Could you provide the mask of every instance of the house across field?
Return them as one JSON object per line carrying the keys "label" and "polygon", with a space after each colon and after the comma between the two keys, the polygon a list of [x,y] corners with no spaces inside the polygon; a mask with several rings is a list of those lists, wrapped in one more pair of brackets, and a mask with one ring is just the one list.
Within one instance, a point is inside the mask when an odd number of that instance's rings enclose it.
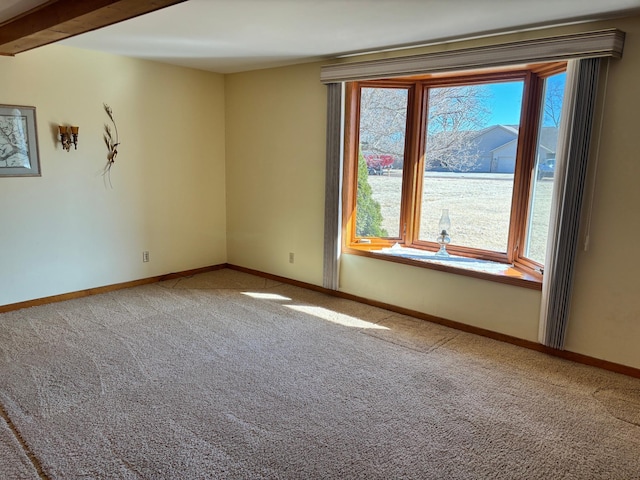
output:
{"label": "house across field", "polygon": [[[518,125],[492,125],[480,131],[472,141],[471,150],[477,151],[477,163],[470,171],[482,173],[514,173],[518,138]],[[555,159],[558,134],[558,127],[542,127],[538,152],[538,161],[542,163],[546,160]],[[437,162],[425,169],[429,171],[462,171],[455,167],[451,167]]]}

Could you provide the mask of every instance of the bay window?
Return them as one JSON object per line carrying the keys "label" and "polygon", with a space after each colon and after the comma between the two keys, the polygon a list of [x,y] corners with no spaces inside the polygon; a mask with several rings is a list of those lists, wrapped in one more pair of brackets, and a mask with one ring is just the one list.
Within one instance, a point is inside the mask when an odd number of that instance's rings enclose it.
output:
{"label": "bay window", "polygon": [[[402,258],[415,258],[406,253],[417,249],[426,253],[418,261],[438,260],[441,265],[461,265],[460,259],[468,258],[513,265],[534,278],[539,278],[543,270],[554,178],[553,164],[556,151],[564,85],[565,61],[463,73],[352,82],[347,84],[343,220],[345,247],[351,252],[376,255],[399,253]],[[438,251],[439,219],[446,209],[451,220],[449,258],[430,257],[427,252]]]}

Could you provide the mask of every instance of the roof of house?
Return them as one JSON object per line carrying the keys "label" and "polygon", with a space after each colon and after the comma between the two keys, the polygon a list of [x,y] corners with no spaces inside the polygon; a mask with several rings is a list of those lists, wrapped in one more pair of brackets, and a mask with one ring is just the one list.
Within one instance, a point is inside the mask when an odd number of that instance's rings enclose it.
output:
{"label": "roof of house", "polygon": [[[506,137],[504,142],[500,142],[487,147],[486,151],[493,151],[500,148],[516,139],[518,135],[519,129],[519,125],[506,125],[496,124],[487,127],[479,131],[475,138],[478,139],[497,129],[511,137],[507,141]],[[556,151],[558,136],[558,128],[554,126],[542,126],[540,133],[540,146],[545,150],[552,153]]]}

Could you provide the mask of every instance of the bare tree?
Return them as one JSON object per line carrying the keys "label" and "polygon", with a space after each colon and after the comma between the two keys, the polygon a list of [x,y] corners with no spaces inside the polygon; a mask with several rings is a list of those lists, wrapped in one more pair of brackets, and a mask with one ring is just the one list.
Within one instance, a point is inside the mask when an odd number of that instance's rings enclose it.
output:
{"label": "bare tree", "polygon": [[399,88],[363,88],[361,96],[360,141],[362,152],[366,154],[390,154],[395,156],[401,167],[404,155],[408,94],[407,89]]}
{"label": "bare tree", "polygon": [[549,77],[545,84],[544,120],[543,118],[543,125],[559,127],[565,86],[564,77]]}
{"label": "bare tree", "polygon": [[475,140],[482,129],[487,125],[489,114],[487,103],[490,97],[486,87],[481,85],[470,85],[466,86],[436,88],[430,89],[429,94],[425,164],[426,169],[438,166],[454,171],[468,171],[478,164],[480,154]]}
{"label": "bare tree", "polygon": [[[488,115],[487,104],[489,97],[486,87],[479,85],[433,88],[429,90],[428,123],[425,168],[438,166],[457,171],[467,171],[477,164],[479,157],[474,141],[479,131],[486,126]],[[363,88],[361,96],[360,140],[362,153],[389,154],[396,156],[396,166],[402,165],[404,155],[407,114],[408,92],[405,88]]]}

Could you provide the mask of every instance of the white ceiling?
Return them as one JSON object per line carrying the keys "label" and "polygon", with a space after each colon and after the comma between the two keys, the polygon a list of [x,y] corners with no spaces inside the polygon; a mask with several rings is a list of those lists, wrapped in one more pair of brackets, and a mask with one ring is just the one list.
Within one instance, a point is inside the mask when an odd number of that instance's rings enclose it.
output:
{"label": "white ceiling", "polygon": [[[222,73],[229,73],[296,63],[345,54],[411,45],[416,45],[566,23],[605,18],[640,11],[640,0],[190,0],[186,2],[59,42],[65,45],[154,60]],[[3,0],[0,10],[0,22],[25,7],[40,4],[44,0]]]}

